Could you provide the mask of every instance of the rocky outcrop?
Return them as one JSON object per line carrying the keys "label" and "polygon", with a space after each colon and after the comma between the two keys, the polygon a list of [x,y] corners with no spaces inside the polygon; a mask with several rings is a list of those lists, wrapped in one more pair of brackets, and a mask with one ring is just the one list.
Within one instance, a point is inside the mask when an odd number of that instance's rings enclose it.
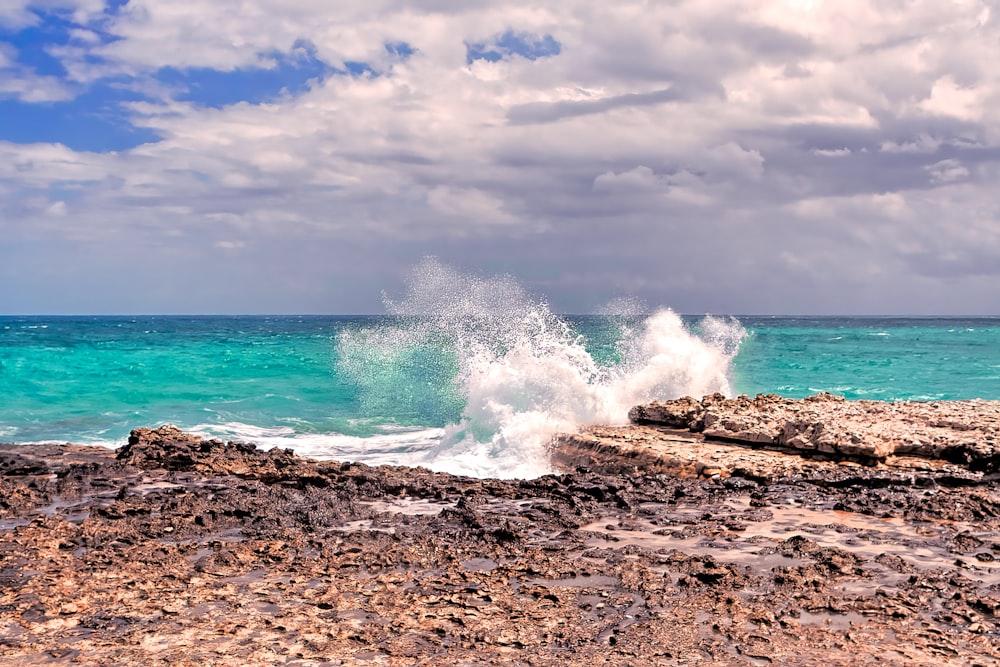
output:
{"label": "rocky outcrop", "polygon": [[735,442],[747,445],[816,453],[847,460],[882,461],[891,456],[916,456],[965,464],[974,470],[992,471],[1000,467],[1000,402],[976,400],[966,401],[914,402],[848,401],[839,396],[824,393],[802,399],[791,399],[773,395],[741,396],[730,400],[717,393],[697,400],[690,397],[636,406],[628,414],[633,423],[679,429],[702,434],[707,438]]}
{"label": "rocky outcrop", "polygon": [[595,428],[579,436],[575,468],[533,480],[475,480],[420,469],[315,461],[286,452],[198,438],[169,427],[136,430],[129,445],[116,453],[97,447],[0,445],[0,665],[277,665],[629,665],[988,665],[1000,661],[1000,500],[992,476],[943,462],[890,457],[885,464],[863,466],[750,447],[681,430],[639,425],[619,429]]}
{"label": "rocky outcrop", "polygon": [[172,424],[155,428],[140,428],[132,430],[127,444],[118,451],[116,458],[122,463],[145,469],[187,470],[220,475],[250,476],[274,479],[282,476],[284,470],[301,463],[290,450],[278,449],[261,452],[252,444],[235,442],[225,443],[216,439],[205,440],[199,436],[186,433]]}

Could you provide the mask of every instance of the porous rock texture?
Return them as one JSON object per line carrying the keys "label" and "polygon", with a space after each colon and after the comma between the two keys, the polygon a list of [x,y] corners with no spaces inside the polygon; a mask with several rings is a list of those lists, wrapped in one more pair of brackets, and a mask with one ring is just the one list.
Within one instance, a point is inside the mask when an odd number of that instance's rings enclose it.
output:
{"label": "porous rock texture", "polygon": [[995,665],[1000,659],[1000,495],[996,474],[970,464],[892,455],[866,465],[759,449],[682,430],[639,425],[620,429],[597,428],[553,442],[553,456],[565,472],[532,480],[479,480],[408,468],[308,460],[285,451],[197,438],[170,427],[137,430],[120,451],[74,446],[0,446],[0,665],[769,665]]}
{"label": "porous rock texture", "polygon": [[719,394],[708,395],[699,401],[690,397],[635,406],[628,415],[634,423],[684,429],[713,438],[754,445],[771,446],[793,450],[812,451],[837,457],[864,460],[883,460],[892,455],[906,455],[968,463],[976,469],[995,470],[1000,464],[997,441],[1000,436],[1000,402],[990,401],[889,402],[858,400],[853,402],[826,392],[799,400],[772,395],[742,396],[730,400]]}

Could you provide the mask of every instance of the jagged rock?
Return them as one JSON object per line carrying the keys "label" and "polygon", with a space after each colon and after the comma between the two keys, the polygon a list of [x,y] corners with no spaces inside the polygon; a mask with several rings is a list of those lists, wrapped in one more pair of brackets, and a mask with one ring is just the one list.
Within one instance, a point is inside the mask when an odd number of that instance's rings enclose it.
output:
{"label": "jagged rock", "polygon": [[222,445],[217,441],[205,441],[199,436],[188,434],[173,425],[165,425],[157,428],[139,428],[131,431],[127,444],[118,451],[116,458],[121,462],[141,468],[161,468],[170,470],[187,469],[194,465],[197,451],[209,452],[215,444]]}
{"label": "jagged rock", "polygon": [[703,417],[705,410],[700,401],[688,396],[677,400],[665,402],[654,402],[649,404],[634,406],[629,412],[629,418],[633,423],[642,424],[658,424],[673,428],[689,428],[693,431],[699,430],[695,427]]}
{"label": "jagged rock", "polygon": [[223,475],[275,477],[283,476],[282,471],[301,461],[291,450],[271,450],[261,454],[253,444],[233,442],[225,443],[216,439],[205,440],[199,436],[188,434],[173,425],[165,425],[154,429],[140,428],[132,430],[127,444],[118,451],[117,458],[120,462],[146,469],[186,470]]}
{"label": "jagged rock", "polygon": [[[995,664],[999,659],[995,555],[1000,555],[1000,502],[993,477],[950,462],[894,457],[874,467],[814,458],[819,452],[788,453],[656,426],[615,428],[595,427],[575,436],[577,460],[564,473],[531,480],[480,480],[409,468],[315,461],[280,451],[198,438],[169,427],[138,429],[118,455],[99,447],[0,445],[0,664],[410,665],[649,665],[690,663],[738,665]],[[713,398],[697,402],[720,429],[728,421],[745,431],[760,428],[744,415],[726,416]],[[823,433],[840,434],[841,424],[824,421]],[[737,401],[749,412],[755,398]]]}

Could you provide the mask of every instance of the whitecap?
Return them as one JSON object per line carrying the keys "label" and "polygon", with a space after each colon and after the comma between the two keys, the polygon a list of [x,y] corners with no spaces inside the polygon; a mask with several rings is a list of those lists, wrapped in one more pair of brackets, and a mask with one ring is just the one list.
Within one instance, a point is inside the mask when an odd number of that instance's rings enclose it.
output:
{"label": "whitecap", "polygon": [[229,422],[222,424],[199,424],[183,430],[200,437],[251,443],[262,449],[287,448],[299,455],[321,460],[362,461],[370,465],[390,464],[395,465],[419,465],[423,456],[439,442],[444,433],[444,428],[420,428],[404,429],[397,427],[391,432],[365,437],[353,436],[335,433],[310,434],[298,433],[290,427],[263,427],[237,422]]}
{"label": "whitecap", "polygon": [[413,411],[453,408],[461,417],[445,429],[438,443],[421,457],[421,464],[436,470],[483,477],[530,478],[554,471],[547,450],[553,434],[572,431],[588,423],[623,424],[632,405],[650,400],[720,392],[731,396],[730,363],[746,333],[737,320],[706,317],[698,324],[699,336],[691,332],[673,310],[659,310],[637,324],[620,321],[619,363],[601,366],[588,352],[582,338],[542,300],[533,298],[509,275],[486,279],[461,273],[430,258],[419,265],[411,275],[406,295],[397,302],[385,297],[386,311],[395,318],[378,326],[342,332],[338,340],[339,372],[357,384],[362,404],[374,411],[404,408]]}

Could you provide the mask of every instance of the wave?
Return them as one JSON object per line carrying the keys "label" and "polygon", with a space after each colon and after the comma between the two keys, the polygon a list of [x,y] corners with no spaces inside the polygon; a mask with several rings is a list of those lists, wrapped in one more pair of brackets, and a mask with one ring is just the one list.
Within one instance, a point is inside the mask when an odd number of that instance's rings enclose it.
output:
{"label": "wave", "polygon": [[547,448],[553,435],[591,423],[624,424],[629,407],[649,400],[719,392],[731,395],[730,364],[746,332],[736,320],[706,317],[691,331],[673,310],[660,310],[646,317],[636,317],[634,302],[618,301],[604,314],[615,333],[616,345],[606,360],[598,362],[567,320],[554,314],[545,301],[533,298],[510,276],[484,278],[460,272],[429,258],[412,270],[404,297],[397,301],[384,297],[386,311],[392,317],[374,326],[345,330],[338,336],[338,371],[355,383],[363,408],[370,414],[408,415],[415,421],[434,419],[447,423],[435,445],[421,454],[419,463],[436,470],[482,477],[533,478],[552,471]]}
{"label": "wave", "polygon": [[[387,425],[380,434],[365,437],[331,433],[301,433],[287,427],[264,427],[238,422],[227,422],[222,424],[206,423],[180,427],[186,432],[209,439],[252,443],[260,449],[289,448],[299,455],[319,460],[362,461],[370,465],[395,465],[418,466],[443,437],[444,428],[403,428]],[[73,444],[117,449],[126,444],[128,437],[113,439],[79,434],[71,439]],[[18,445],[61,445],[68,442],[64,439],[19,440]],[[0,428],[0,439],[6,432]]]}
{"label": "wave", "polygon": [[[730,363],[746,333],[736,320],[708,317],[688,323],[670,309],[651,312],[636,300],[620,299],[608,305],[596,317],[562,318],[510,276],[484,277],[465,274],[429,258],[414,268],[400,299],[384,298],[386,317],[348,318],[334,322],[336,349],[304,360],[331,358],[335,365],[328,379],[313,366],[288,366],[291,377],[265,375],[271,392],[231,391],[233,383],[257,382],[265,377],[229,376],[220,367],[208,367],[222,379],[203,392],[187,392],[187,385],[162,384],[141,414],[127,405],[42,420],[20,429],[0,423],[0,439],[53,442],[57,438],[114,448],[126,443],[128,425],[170,422],[201,437],[256,443],[260,447],[284,447],[314,458],[416,466],[478,477],[533,478],[553,471],[548,451],[552,436],[590,423],[621,424],[633,405],[655,399],[720,392],[731,395]],[[182,327],[169,333],[182,342],[189,331]],[[240,333],[227,324],[225,335],[237,338]],[[248,367],[261,360],[250,355]]]}
{"label": "wave", "polygon": [[299,434],[289,427],[266,428],[238,422],[230,422],[223,424],[200,424],[183,430],[202,437],[253,443],[263,449],[276,448],[291,448],[299,455],[321,460],[362,461],[370,465],[418,465],[427,452],[442,438],[444,429],[430,428],[394,429],[382,434],[364,437],[330,433]]}

